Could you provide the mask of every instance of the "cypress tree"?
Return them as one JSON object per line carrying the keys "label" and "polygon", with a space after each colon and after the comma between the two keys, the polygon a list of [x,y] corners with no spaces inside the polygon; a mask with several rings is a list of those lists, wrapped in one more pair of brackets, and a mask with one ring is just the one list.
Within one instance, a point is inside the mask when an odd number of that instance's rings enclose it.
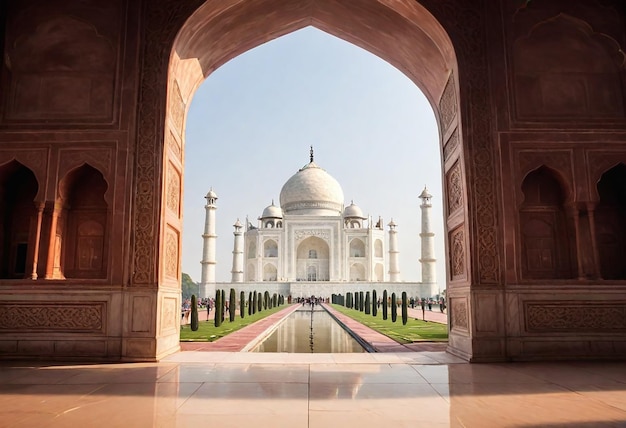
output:
{"label": "cypress tree", "polygon": [[243,319],[245,316],[245,293],[246,292],[242,291],[240,293],[240,299],[239,303],[240,309],[240,317]]}
{"label": "cypress tree", "polygon": [[197,331],[199,326],[198,321],[198,308],[197,299],[195,295],[196,294],[192,294],[191,299],[191,330],[193,331]]}
{"label": "cypress tree", "polygon": [[230,288],[229,305],[229,320],[230,322],[234,322],[236,315],[236,293],[234,288]]}
{"label": "cypress tree", "polygon": [[383,292],[382,305],[382,310],[383,316],[382,314],[383,320],[387,320],[388,316],[388,303],[387,290],[384,290]]}
{"label": "cypress tree", "polygon": [[248,303],[248,315],[251,316],[253,312],[252,296],[252,292],[249,292]]}
{"label": "cypress tree", "polygon": [[395,292],[393,292],[391,298],[391,316],[392,322],[394,322],[395,323],[397,319],[397,300]]}
{"label": "cypress tree", "polygon": [[221,298],[222,294],[220,290],[216,290],[215,304],[214,313],[214,323],[215,327],[219,327],[222,323],[222,317],[221,312],[223,309],[222,301]]}
{"label": "cypress tree", "polygon": [[370,293],[371,292],[367,291],[365,297],[365,314],[368,314],[368,316],[371,312],[371,308]]}
{"label": "cypress tree", "polygon": [[373,290],[372,293],[372,314],[375,318],[377,315],[377,311],[378,313],[377,306],[377,294],[376,290]]}
{"label": "cypress tree", "polygon": [[274,307],[278,306],[278,297],[276,293],[275,292],[272,296],[272,307]]}
{"label": "cypress tree", "polygon": [[262,312],[261,311],[263,308],[263,301],[261,293],[259,291],[257,298],[257,305],[258,312]]}
{"label": "cypress tree", "polygon": [[408,319],[408,309],[407,298],[407,294],[406,292],[402,292],[402,324],[406,326]]}
{"label": "cypress tree", "polygon": [[221,299],[222,305],[221,314],[221,318],[222,322],[224,321],[225,317],[225,308],[226,302],[225,295],[225,291],[223,288],[221,291]]}
{"label": "cypress tree", "polygon": [[264,292],[263,301],[263,308],[264,310],[268,309],[269,305],[269,293],[267,290]]}
{"label": "cypress tree", "polygon": [[364,294],[361,290],[361,292],[359,292],[359,311],[362,312],[364,311],[365,304],[364,299]]}
{"label": "cypress tree", "polygon": [[256,291],[253,292],[252,307],[252,313],[255,314],[257,310],[257,295]]}

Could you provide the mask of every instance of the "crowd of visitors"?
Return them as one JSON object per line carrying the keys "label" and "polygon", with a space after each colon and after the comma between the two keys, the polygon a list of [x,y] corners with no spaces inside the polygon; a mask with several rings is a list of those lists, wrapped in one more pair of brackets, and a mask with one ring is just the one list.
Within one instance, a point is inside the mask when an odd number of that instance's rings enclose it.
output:
{"label": "crowd of visitors", "polygon": [[[181,324],[187,324],[190,322],[191,306],[191,299],[187,298],[188,299],[183,299],[181,307]],[[210,315],[211,310],[214,306],[214,299],[208,298],[203,298],[198,301],[198,309],[206,309],[206,319],[208,322]]]}

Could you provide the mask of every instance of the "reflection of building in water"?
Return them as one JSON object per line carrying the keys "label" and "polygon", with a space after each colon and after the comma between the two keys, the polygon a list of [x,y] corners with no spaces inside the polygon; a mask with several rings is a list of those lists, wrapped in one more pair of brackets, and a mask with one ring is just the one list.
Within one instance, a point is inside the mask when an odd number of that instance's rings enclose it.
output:
{"label": "reflection of building in water", "polygon": [[[359,285],[358,291],[385,288],[389,291],[407,291],[414,297],[432,297],[438,292],[435,276],[434,237],[430,226],[431,196],[425,188],[421,195],[422,221],[421,246],[422,283],[401,282],[396,224],[391,220],[387,226],[389,230],[387,236],[382,218],[374,220],[353,203],[344,208],[344,195],[340,184],[314,161],[311,148],[310,161],[284,184],[280,193],[280,207],[273,202],[264,209],[256,226],[247,220],[244,233],[238,220],[235,224],[232,275],[232,283],[242,284],[236,288],[244,291],[263,281],[263,287],[273,289],[282,294],[297,296],[341,294],[355,290],[354,285]],[[215,265],[215,193],[211,190],[207,196],[206,217],[204,239],[202,287],[206,294],[211,296],[215,281],[214,269]],[[212,275],[204,275],[205,270]]]}

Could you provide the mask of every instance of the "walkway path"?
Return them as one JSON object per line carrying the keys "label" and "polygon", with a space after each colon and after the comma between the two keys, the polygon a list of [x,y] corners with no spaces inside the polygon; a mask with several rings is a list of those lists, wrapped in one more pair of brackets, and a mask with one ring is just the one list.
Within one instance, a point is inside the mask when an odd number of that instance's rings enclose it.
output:
{"label": "walkway path", "polygon": [[447,317],[447,309],[443,314],[440,310],[438,304],[433,306],[432,311],[428,311],[428,307],[422,312],[421,308],[408,308],[408,317],[412,318],[445,324],[448,324]]}
{"label": "walkway path", "polygon": [[230,334],[214,342],[181,342],[181,351],[214,351],[241,352],[251,342],[257,337],[264,336],[266,331],[272,328],[285,317],[297,309],[301,305],[290,305],[284,309]]}
{"label": "walkway path", "polygon": [[[242,352],[254,339],[265,336],[267,331],[271,329],[288,315],[298,309],[301,305],[293,304],[280,311],[226,336],[214,342],[180,342],[181,351],[221,352]],[[430,352],[445,351],[448,343],[438,342],[420,342],[409,344],[400,344],[392,339],[336,311],[329,305],[322,305],[345,325],[373,347],[377,352],[386,353],[409,352]],[[439,312],[425,310],[426,320],[436,322],[446,322],[447,315]],[[409,309],[409,316],[415,318],[422,319],[422,309]]]}

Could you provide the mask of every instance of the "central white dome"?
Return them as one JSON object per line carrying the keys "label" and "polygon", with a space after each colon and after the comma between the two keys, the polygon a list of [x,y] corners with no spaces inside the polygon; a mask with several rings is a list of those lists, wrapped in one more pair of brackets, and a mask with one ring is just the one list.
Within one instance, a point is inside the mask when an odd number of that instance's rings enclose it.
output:
{"label": "central white dome", "polygon": [[284,214],[311,215],[341,215],[343,210],[344,195],[340,184],[327,172],[312,161],[311,161],[290,178],[284,185],[280,194],[280,204]]}

